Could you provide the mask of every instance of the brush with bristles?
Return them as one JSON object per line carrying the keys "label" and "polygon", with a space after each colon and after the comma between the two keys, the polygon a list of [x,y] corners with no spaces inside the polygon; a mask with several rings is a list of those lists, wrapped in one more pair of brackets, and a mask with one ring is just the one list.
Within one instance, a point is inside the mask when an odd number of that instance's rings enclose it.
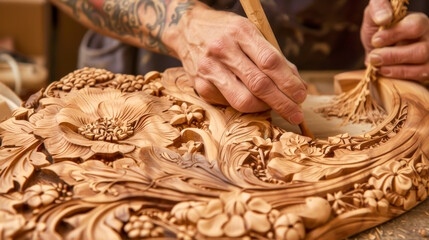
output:
{"label": "brush with bristles", "polygon": [[[371,94],[370,87],[377,79],[377,73],[378,69],[370,63],[368,63],[365,74],[361,81],[350,91],[343,93],[336,97],[333,104],[327,107],[318,110],[328,117],[333,116],[344,118],[342,125],[345,125],[350,122],[354,123],[369,122],[375,125],[380,122],[385,114],[384,109],[380,106],[377,103]],[[390,0],[393,12],[392,21],[388,24],[379,28],[379,31],[391,27],[402,19],[406,15],[407,11],[408,0]]]}

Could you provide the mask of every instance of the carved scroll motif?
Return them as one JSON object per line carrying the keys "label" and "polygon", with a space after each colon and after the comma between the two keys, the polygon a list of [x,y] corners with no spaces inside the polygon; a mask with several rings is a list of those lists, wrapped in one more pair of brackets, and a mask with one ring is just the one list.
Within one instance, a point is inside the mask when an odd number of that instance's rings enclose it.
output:
{"label": "carved scroll motif", "polygon": [[143,76],[114,74],[104,70],[85,68],[77,71],[50,85],[43,93],[31,98],[24,106],[16,110],[12,118],[0,123],[0,239],[133,239],[167,237],[183,239],[229,238],[322,239],[345,237],[386,221],[410,209],[427,198],[429,188],[428,91],[413,84],[413,91],[405,91],[407,84],[399,81],[383,81],[385,98],[394,103],[388,108],[388,115],[378,127],[360,136],[340,135],[314,140],[279,128],[271,124],[269,113],[243,114],[230,108],[212,106],[200,99],[189,86],[183,69],[171,69],[163,73],[151,72]]}

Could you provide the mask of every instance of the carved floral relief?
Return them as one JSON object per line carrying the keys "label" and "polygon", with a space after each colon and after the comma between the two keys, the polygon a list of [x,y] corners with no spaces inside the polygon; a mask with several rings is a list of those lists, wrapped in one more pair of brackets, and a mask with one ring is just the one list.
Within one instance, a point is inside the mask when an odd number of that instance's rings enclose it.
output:
{"label": "carved floral relief", "polygon": [[295,239],[331,239],[343,238],[381,223],[405,212],[427,198],[429,187],[429,124],[429,92],[416,84],[395,80],[380,80],[382,95],[385,99],[386,117],[374,129],[359,136],[351,136],[346,133],[323,139],[312,139],[277,127],[271,121],[269,113],[243,114],[229,108],[209,105],[199,98],[192,89],[182,69],[170,69],[163,73],[151,72],[143,76],[115,74],[105,70],[86,68],[75,71],[32,97],[7,120],[0,124],[0,239],[122,239],[165,238],[193,239],[224,238]]}

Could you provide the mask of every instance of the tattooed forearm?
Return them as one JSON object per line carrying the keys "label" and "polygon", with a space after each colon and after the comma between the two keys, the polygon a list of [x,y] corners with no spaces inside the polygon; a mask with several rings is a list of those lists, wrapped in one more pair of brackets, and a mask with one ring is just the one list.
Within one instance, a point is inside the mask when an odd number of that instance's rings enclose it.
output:
{"label": "tattooed forearm", "polygon": [[177,25],[184,14],[193,8],[195,0],[50,0],[59,5],[64,5],[70,7],[74,15],[78,20],[81,15],[85,17],[89,23],[102,32],[106,32],[119,37],[128,37],[136,38],[145,48],[167,54],[169,53],[169,49],[162,39],[166,29]]}
{"label": "tattooed forearm", "polygon": [[166,23],[166,17],[167,19],[166,12],[167,5],[164,1],[142,0],[146,3],[144,7],[145,11],[152,9],[155,13],[156,18],[154,18],[153,23],[146,23],[146,27],[149,31],[147,40],[141,39],[148,49],[157,49],[161,53],[168,54],[168,49],[162,41],[162,35],[163,35]]}
{"label": "tattooed forearm", "polygon": [[74,15],[78,18],[77,7],[77,0],[60,0],[60,3],[64,4],[68,6],[72,9]]}
{"label": "tattooed forearm", "polygon": [[169,26],[176,25],[177,25],[184,13],[192,8],[195,4],[194,2],[181,2],[183,3],[179,3],[178,5],[175,9],[175,13],[173,13],[171,22],[170,22]]}

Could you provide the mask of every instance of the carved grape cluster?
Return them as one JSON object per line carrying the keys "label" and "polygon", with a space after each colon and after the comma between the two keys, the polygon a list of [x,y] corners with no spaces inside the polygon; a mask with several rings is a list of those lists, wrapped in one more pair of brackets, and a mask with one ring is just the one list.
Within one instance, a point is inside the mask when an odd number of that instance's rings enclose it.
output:
{"label": "carved grape cluster", "polygon": [[145,83],[146,83],[144,77],[140,75],[136,76],[132,75],[120,74],[116,74],[115,79],[108,85],[112,85],[114,88],[119,89],[123,92],[129,92],[140,91]]}
{"label": "carved grape cluster", "polygon": [[108,83],[109,86],[122,91],[123,92],[131,92],[142,91],[150,95],[159,96],[161,95],[161,92],[164,88],[162,84],[156,80],[161,78],[161,73],[155,71],[151,71],[144,76],[140,75],[134,76],[135,75],[120,74],[116,74],[114,79]]}
{"label": "carved grape cluster", "polygon": [[142,215],[138,216],[135,215],[131,216],[130,221],[124,226],[124,230],[127,234],[129,238],[133,239],[138,238],[144,238],[153,237],[151,238],[161,237],[165,234],[163,228],[154,224],[152,220],[149,216],[145,215]]}
{"label": "carved grape cluster", "polygon": [[57,89],[63,91],[68,92],[73,89],[80,89],[86,86],[95,86],[96,83],[103,82],[110,80],[114,78],[114,74],[112,72],[102,69],[91,68],[85,67],[86,68],[79,69],[69,74],[62,78],[59,82],[55,83],[51,90]]}

